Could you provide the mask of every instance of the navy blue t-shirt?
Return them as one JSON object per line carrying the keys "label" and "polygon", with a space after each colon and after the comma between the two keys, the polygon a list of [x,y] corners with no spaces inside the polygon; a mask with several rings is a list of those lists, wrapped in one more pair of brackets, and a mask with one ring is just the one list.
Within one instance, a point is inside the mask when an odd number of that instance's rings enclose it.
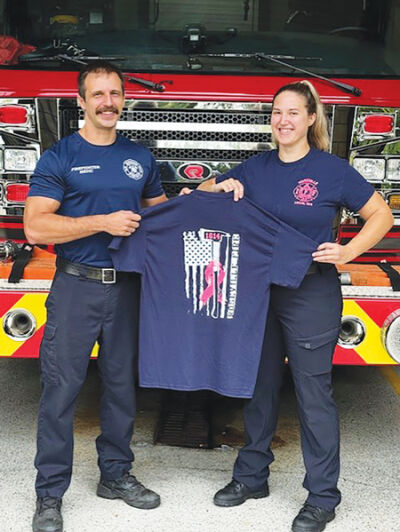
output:
{"label": "navy blue t-shirt", "polygon": [[307,155],[298,161],[287,163],[280,161],[277,150],[266,151],[259,155],[251,157],[227,173],[217,177],[216,181],[219,182],[230,177],[238,179],[243,183],[246,196],[263,208],[299,231],[319,243],[333,241],[332,225],[339,209],[345,207],[354,212],[359,211],[372,196],[374,189],[347,161],[323,151],[311,148]]}
{"label": "navy blue t-shirt", "polygon": [[234,203],[232,194],[212,193],[197,190],[186,196],[182,196],[143,211],[140,228],[128,238],[116,238],[111,242],[110,251],[115,268],[120,271],[139,272],[142,276],[139,354],[139,381],[142,386],[184,390],[209,389],[229,396],[252,397],[257,374],[269,300],[270,284],[275,284],[292,288],[299,286],[312,260],[317,244],[246,199]]}
{"label": "navy blue t-shirt", "polygon": [[[156,163],[149,150],[119,135],[113,145],[103,146],[90,144],[77,132],[62,139],[42,155],[30,180],[30,189],[29,196],[38,196],[56,199],[61,205],[56,214],[72,217],[106,214],[120,210],[130,210],[136,212],[140,209],[140,201],[142,197],[147,198],[157,197],[163,194]],[[97,267],[112,267],[108,246],[112,239],[110,234],[101,232],[88,237],[56,245],[57,254],[70,261]]]}

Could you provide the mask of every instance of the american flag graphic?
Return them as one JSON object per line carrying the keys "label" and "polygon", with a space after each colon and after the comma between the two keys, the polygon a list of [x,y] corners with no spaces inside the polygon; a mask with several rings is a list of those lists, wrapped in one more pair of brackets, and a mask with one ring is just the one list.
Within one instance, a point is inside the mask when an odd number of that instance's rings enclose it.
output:
{"label": "american flag graphic", "polygon": [[202,312],[215,319],[222,318],[233,319],[235,310],[238,275],[238,263],[240,240],[239,234],[230,234],[222,230],[201,228],[197,231],[183,231],[185,276],[185,291],[187,299],[191,300],[192,312],[196,314]]}

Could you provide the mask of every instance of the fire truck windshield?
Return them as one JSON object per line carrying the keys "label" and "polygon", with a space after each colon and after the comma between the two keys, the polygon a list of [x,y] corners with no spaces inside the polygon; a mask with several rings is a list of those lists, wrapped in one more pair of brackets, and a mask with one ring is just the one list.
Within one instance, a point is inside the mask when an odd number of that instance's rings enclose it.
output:
{"label": "fire truck windshield", "polygon": [[[0,21],[2,35],[15,37],[19,42],[35,46],[36,50],[28,55],[19,57],[19,62],[12,68],[55,68],[55,56],[60,53],[82,58],[98,56],[115,60],[124,70],[176,72],[198,70],[207,73],[266,73],[288,73],[290,68],[279,63],[262,64],[256,60],[229,59],[212,54],[261,54],[296,56],[296,65],[326,76],[379,77],[395,77],[400,75],[400,2],[396,0],[336,0],[330,3],[317,0],[200,0],[189,2],[174,0],[18,0],[0,0]],[[78,64],[66,60],[61,68],[80,68]],[[208,54],[196,60],[198,54]]]}

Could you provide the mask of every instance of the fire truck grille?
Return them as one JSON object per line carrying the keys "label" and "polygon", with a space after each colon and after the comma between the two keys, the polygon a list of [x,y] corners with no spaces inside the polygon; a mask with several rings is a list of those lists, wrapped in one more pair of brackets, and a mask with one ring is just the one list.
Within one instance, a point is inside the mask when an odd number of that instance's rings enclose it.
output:
{"label": "fire truck grille", "polygon": [[[262,114],[255,112],[244,112],[240,113],[231,111],[232,104],[226,103],[213,103],[212,106],[221,108],[216,113],[205,109],[201,112],[196,112],[189,109],[185,109],[180,111],[174,110],[174,106],[181,105],[185,107],[186,103],[178,102],[169,102],[170,110],[164,111],[157,109],[157,104],[160,105],[164,102],[155,102],[155,108],[150,110],[144,111],[139,109],[135,110],[124,110],[121,116],[121,121],[133,121],[139,119],[143,122],[184,123],[193,123],[202,124],[206,123],[217,124],[270,124],[270,114]],[[139,107],[141,103],[146,106],[145,102],[134,102],[135,107]],[[257,109],[258,105],[254,105],[252,109]],[[196,103],[195,105],[202,105]]]}
{"label": "fire truck grille", "polygon": [[[258,153],[258,151],[241,151],[243,150],[231,151],[229,154],[220,152],[215,150],[199,149],[188,149],[184,150],[174,149],[158,149],[150,148],[156,158],[165,160],[170,158],[182,160],[182,163],[187,161],[189,159],[196,161],[204,160],[205,161],[214,160],[240,161]],[[230,158],[225,156],[230,155]]]}

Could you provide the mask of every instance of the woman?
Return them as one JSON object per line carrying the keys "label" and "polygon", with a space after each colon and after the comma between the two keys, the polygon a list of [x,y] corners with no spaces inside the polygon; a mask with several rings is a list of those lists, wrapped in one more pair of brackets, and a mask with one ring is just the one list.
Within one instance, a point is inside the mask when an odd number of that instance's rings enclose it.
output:
{"label": "woman", "polygon": [[[332,359],[340,327],[342,304],[340,285],[334,264],[347,263],[376,244],[394,223],[391,211],[378,193],[345,161],[328,153],[329,141],[326,118],[318,94],[310,82],[303,81],[282,86],[274,96],[271,120],[272,133],[278,148],[249,159],[225,175],[204,183],[198,188],[215,192],[234,192],[234,199],[239,200],[244,194],[262,207],[321,244],[313,254],[313,262],[300,287],[295,290],[273,285],[263,350],[254,394],[244,410],[246,444],[239,452],[234,468],[232,482],[215,494],[214,501],[217,506],[235,506],[250,498],[259,498],[268,496],[269,467],[273,459],[270,444],[276,428],[279,391],[284,357],[288,357],[296,392],[301,428],[301,441],[306,473],[303,485],[309,492],[306,502],[293,522],[292,531],[321,531],[335,516],[335,509],[341,498],[337,485],[339,473],[339,430],[336,406],[332,397],[331,379]],[[347,245],[333,243],[332,228],[335,218],[342,205],[359,214],[365,221],[363,228]]]}

